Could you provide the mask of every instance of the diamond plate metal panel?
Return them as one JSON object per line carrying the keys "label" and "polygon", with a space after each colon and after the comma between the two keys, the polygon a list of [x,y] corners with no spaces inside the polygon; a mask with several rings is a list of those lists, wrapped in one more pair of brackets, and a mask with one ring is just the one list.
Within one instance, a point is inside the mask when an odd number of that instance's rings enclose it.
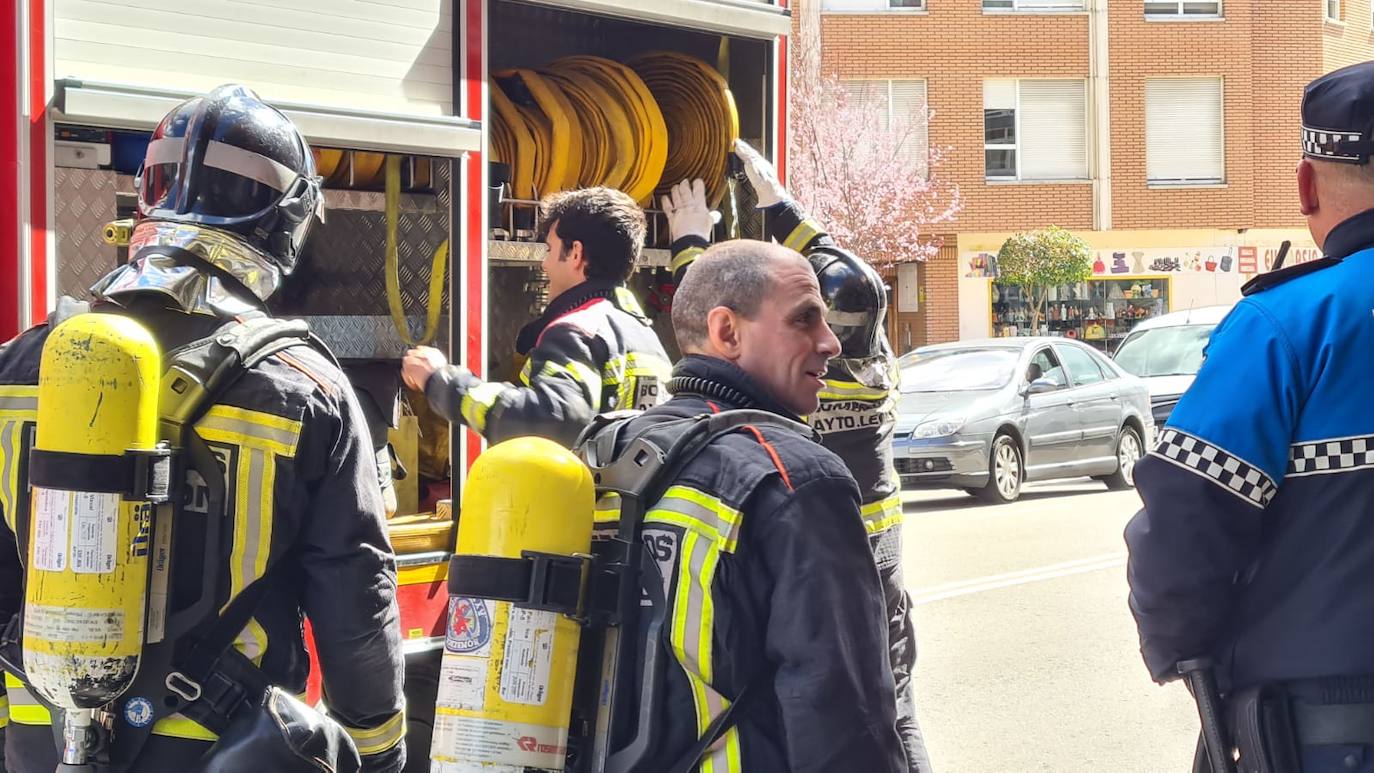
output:
{"label": "diamond plate metal panel", "polygon": [[[312,331],[327,343],[339,359],[398,359],[403,356],[408,347],[398,334],[389,316],[322,315],[318,316],[304,316]],[[431,345],[447,350],[448,320],[446,316],[441,318],[439,325],[439,334]],[[422,332],[424,318],[410,315],[407,319],[413,337]]]}
{"label": "diamond plate metal panel", "polygon": [[109,170],[55,168],[54,181],[55,222],[57,230],[57,293],[85,299],[91,285],[118,265],[117,248],[112,245],[105,244],[101,237],[104,225],[117,217],[116,193],[133,191],[132,178]]}

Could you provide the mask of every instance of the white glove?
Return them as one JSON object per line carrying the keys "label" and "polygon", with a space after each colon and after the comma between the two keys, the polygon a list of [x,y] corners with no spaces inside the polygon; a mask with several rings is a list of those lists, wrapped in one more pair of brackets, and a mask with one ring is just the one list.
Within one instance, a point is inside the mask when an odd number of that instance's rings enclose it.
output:
{"label": "white glove", "polygon": [[707,204],[704,181],[700,179],[689,181],[684,179],[670,189],[669,195],[661,197],[660,204],[667,218],[670,240],[675,241],[686,236],[697,236],[706,241],[710,241],[714,220]]}
{"label": "white glove", "polygon": [[747,143],[737,139],[735,143],[735,153],[742,163],[747,177],[758,199],[757,208],[763,209],[791,198],[786,189],[778,179],[776,170],[773,165]]}

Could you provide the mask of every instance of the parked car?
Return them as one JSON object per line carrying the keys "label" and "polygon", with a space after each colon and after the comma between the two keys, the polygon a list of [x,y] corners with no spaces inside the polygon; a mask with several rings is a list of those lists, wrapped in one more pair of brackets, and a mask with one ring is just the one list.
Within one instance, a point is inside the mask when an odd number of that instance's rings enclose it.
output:
{"label": "parked car", "polygon": [[1234,305],[1219,305],[1174,312],[1143,321],[1137,325],[1118,347],[1113,357],[1116,364],[1126,371],[1145,380],[1150,391],[1152,416],[1157,426],[1163,426],[1182,395],[1192,383],[1203,361],[1203,353],[1213,330],[1229,312]]}
{"label": "parked car", "polygon": [[1094,349],[1074,340],[1047,336],[957,342],[923,347],[901,357],[901,394],[894,443],[895,463],[904,488],[960,488],[995,503],[1017,500],[1024,482],[1092,475],[1114,490],[1133,487],[1133,466],[1154,436],[1147,386]]}

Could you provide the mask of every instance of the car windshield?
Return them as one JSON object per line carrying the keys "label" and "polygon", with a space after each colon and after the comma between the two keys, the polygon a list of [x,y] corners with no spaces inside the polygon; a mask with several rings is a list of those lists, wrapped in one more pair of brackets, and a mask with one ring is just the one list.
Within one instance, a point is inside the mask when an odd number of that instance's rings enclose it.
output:
{"label": "car windshield", "polygon": [[1216,325],[1186,325],[1163,327],[1137,332],[1126,339],[1115,354],[1114,360],[1122,368],[1133,375],[1141,377],[1178,376],[1195,375],[1201,367],[1204,349],[1215,326]]}
{"label": "car windshield", "polygon": [[901,371],[902,392],[934,392],[997,389],[1007,384],[1013,376],[1020,354],[1020,350],[1000,348],[996,349],[958,349],[918,352]]}

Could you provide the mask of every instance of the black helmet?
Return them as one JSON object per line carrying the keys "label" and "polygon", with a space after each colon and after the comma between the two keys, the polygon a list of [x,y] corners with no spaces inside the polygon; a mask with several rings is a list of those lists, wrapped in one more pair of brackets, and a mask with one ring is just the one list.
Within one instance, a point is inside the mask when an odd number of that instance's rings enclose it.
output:
{"label": "black helmet", "polygon": [[832,247],[820,247],[811,251],[808,258],[818,278],[821,294],[827,306],[826,321],[841,344],[841,358],[866,358],[882,354],[881,333],[887,305],[886,288],[880,276],[871,266],[848,251]]}
{"label": "black helmet", "polygon": [[314,218],[322,213],[322,195],[311,149],[293,123],[278,110],[262,102],[254,92],[241,85],[223,85],[204,96],[189,99],[171,110],[154,130],[137,181],[139,218],[196,224],[232,233],[271,259],[285,275],[291,273]]}

